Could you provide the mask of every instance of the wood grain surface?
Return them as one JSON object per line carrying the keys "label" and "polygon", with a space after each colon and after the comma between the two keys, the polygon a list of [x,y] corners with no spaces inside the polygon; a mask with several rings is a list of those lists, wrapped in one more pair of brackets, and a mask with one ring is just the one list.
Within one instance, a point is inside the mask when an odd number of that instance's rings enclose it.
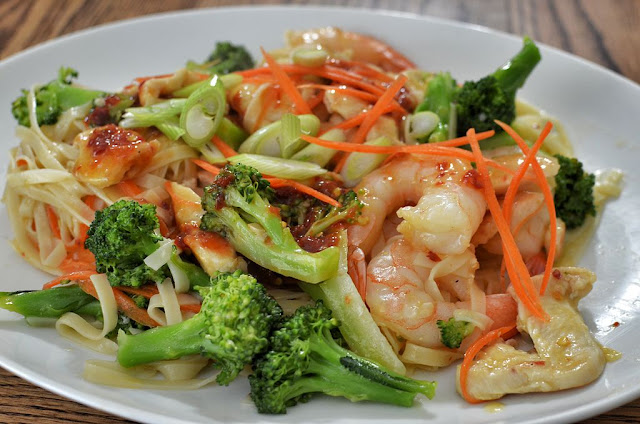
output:
{"label": "wood grain surface", "polygon": [[[640,0],[493,0],[473,1],[451,0],[407,0],[265,1],[164,0],[145,1],[99,0],[0,0],[0,60],[41,42],[93,26],[155,13],[194,8],[248,5],[293,4],[332,5],[401,11],[444,18],[482,25],[499,30],[521,35],[527,34],[539,41],[577,55],[606,67],[636,82],[640,82]],[[0,423],[35,423],[44,424],[81,423],[111,423],[122,424],[131,422],[78,404],[41,389],[0,368]],[[640,423],[640,399],[629,404],[583,422],[591,424]]]}

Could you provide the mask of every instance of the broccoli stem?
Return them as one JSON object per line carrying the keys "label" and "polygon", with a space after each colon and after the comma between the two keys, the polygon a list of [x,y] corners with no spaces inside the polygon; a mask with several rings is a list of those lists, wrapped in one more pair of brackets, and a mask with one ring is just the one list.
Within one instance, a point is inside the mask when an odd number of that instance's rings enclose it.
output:
{"label": "broccoli stem", "polygon": [[456,82],[449,73],[440,73],[432,78],[428,85],[427,94],[423,102],[417,107],[415,112],[431,111],[437,114],[440,119],[440,121],[432,133],[428,136],[428,142],[437,142],[449,139],[449,125],[451,106],[457,89]]}
{"label": "broccoli stem", "polygon": [[0,292],[0,308],[15,312],[27,317],[55,318],[59,317],[68,312],[75,312],[80,313],[82,309],[94,303],[99,303],[90,295],[86,293],[77,285],[69,285],[46,290],[30,291],[6,292]]}
{"label": "broccoli stem", "polygon": [[331,278],[336,275],[340,253],[336,247],[330,247],[316,253],[309,253],[300,248],[288,229],[280,229],[284,233],[282,244],[277,244],[271,241],[265,241],[264,237],[252,230],[239,214],[230,208],[224,207],[216,211],[216,218],[206,214],[202,217],[203,228],[216,228],[216,220],[222,221],[223,226],[234,231],[226,231],[226,237],[235,249],[243,255],[262,266],[286,276],[292,277],[310,283],[317,283]]}
{"label": "broccoli stem", "polygon": [[516,91],[523,86],[526,80],[537,64],[541,59],[540,53],[534,42],[528,37],[524,37],[522,49],[510,60],[497,70],[493,74],[503,89],[512,96],[515,96]]}
{"label": "broccoli stem", "polygon": [[196,287],[203,287],[211,285],[211,279],[209,275],[199,266],[195,264],[187,262],[182,259],[177,252],[173,252],[171,259],[171,262],[186,274],[190,284],[190,287],[192,290]]}
{"label": "broccoli stem", "polygon": [[199,354],[202,350],[202,332],[206,327],[206,318],[202,315],[196,315],[191,318],[180,323],[164,327],[157,327],[133,336],[120,331],[117,339],[119,347],[117,357],[118,362],[124,367],[130,367],[155,361],[176,359],[188,355]]}
{"label": "broccoli stem", "polygon": [[280,216],[272,212],[270,204],[264,200],[261,196],[253,196],[250,202],[247,198],[233,188],[225,193],[225,202],[228,204],[238,208],[247,213],[250,217],[261,225],[274,244],[279,245],[283,243],[285,237]]}

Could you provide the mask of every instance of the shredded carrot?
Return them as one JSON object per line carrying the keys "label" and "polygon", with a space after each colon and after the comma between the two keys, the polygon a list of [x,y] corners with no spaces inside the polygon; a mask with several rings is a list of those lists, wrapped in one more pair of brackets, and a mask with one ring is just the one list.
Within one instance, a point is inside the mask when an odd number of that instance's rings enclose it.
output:
{"label": "shredded carrot", "polygon": [[141,296],[148,299],[154,295],[159,293],[157,286],[154,284],[148,284],[135,288],[136,287],[120,286],[117,288],[126,293]]}
{"label": "shredded carrot", "polygon": [[[354,144],[363,144],[367,135],[381,115],[384,109],[391,104],[396,95],[404,85],[408,78],[404,75],[400,75],[389,87],[381,97],[380,97],[371,110],[366,116],[351,141]],[[335,172],[340,172],[346,161],[349,155],[344,155],[335,167]]]}
{"label": "shredded carrot", "polygon": [[511,332],[517,327],[514,323],[513,325],[502,327],[489,332],[472,344],[465,352],[463,361],[460,368],[460,387],[463,398],[468,402],[474,404],[483,402],[468,394],[467,386],[468,374],[476,355],[487,345],[505,335]]}
{"label": "shredded carrot", "polygon": [[134,198],[143,192],[144,190],[131,180],[121,180],[116,186],[124,197]]}
{"label": "shredded carrot", "polygon": [[[546,137],[552,129],[552,125],[549,121],[545,126],[534,146],[530,149],[524,140],[508,125],[500,121],[496,121],[514,140],[520,148],[527,156],[531,164],[539,186],[543,194],[549,215],[550,219],[550,244],[547,256],[544,274],[540,289],[541,296],[545,293],[552,270],[555,258],[557,238],[557,220],[553,195],[547,181],[543,171],[538,161],[534,159],[536,150],[540,148]],[[533,149],[537,145],[537,149]],[[535,152],[531,155],[531,151]],[[505,196],[505,202],[507,201]]]}
{"label": "shredded carrot", "polygon": [[90,208],[94,210],[98,210],[100,205],[101,199],[99,198],[95,195],[88,195],[83,198],[83,202]]}
{"label": "shredded carrot", "polygon": [[19,167],[27,166],[28,164],[27,160],[23,159],[24,158],[19,158],[16,162],[16,166]]}
{"label": "shredded carrot", "polygon": [[61,235],[59,226],[58,221],[58,217],[53,208],[53,207],[46,203],[45,208],[49,224],[50,227],[53,233],[54,237],[60,239]]}
{"label": "shredded carrot", "polygon": [[54,279],[43,285],[43,290],[49,289],[58,285],[66,281],[75,281],[89,278],[92,275],[96,274],[97,272],[94,268],[93,270],[75,271],[61,276]]}
{"label": "shredded carrot", "polygon": [[497,226],[502,240],[504,255],[508,273],[516,294],[523,304],[530,312],[534,316],[545,321],[548,320],[548,316],[542,307],[539,297],[534,287],[527,269],[522,257],[516,244],[508,223],[504,217],[503,213],[497,199],[496,194],[490,179],[487,166],[486,161],[482,154],[473,128],[466,133],[469,140],[475,160],[476,165],[482,179],[485,198],[492,216]]}
{"label": "shredded carrot", "polygon": [[199,304],[180,304],[180,308],[182,311],[186,311],[195,313],[199,313],[201,309],[201,305]]}
{"label": "shredded carrot", "polygon": [[261,48],[263,56],[275,78],[277,79],[281,87],[289,97],[295,106],[296,112],[298,114],[311,114],[311,110],[294,84],[287,74],[271,55],[267,54],[265,50]]}
{"label": "shredded carrot", "polygon": [[237,155],[238,153],[226,143],[216,135],[211,140],[215,147],[218,148],[225,158],[226,158]]}
{"label": "shredded carrot", "polygon": [[264,90],[262,96],[262,106],[259,113],[251,132],[254,132],[261,128],[264,121],[268,113],[274,109],[274,107],[279,100],[280,90],[275,88]]}
{"label": "shredded carrot", "polygon": [[340,207],[341,205],[338,201],[310,187],[295,181],[285,179],[277,178],[267,178],[273,188],[285,187],[286,186],[291,187],[295,189],[300,192],[307,194],[319,200],[336,207]]}
{"label": "shredded carrot", "polygon": [[[377,101],[379,97],[373,94],[360,90],[344,86],[340,86],[320,84],[315,84],[310,83],[306,84],[298,85],[298,88],[311,88],[328,91],[334,91],[350,96],[354,97],[373,103]],[[397,101],[393,101],[388,111],[397,110],[403,113],[408,113]]]}
{"label": "shredded carrot", "polygon": [[[321,135],[331,130],[336,129],[340,129],[344,130],[352,128],[357,126],[361,124],[369,113],[372,111],[370,109],[357,115],[342,122],[331,127],[328,127],[319,134]],[[385,114],[393,111],[395,107],[392,105],[388,105],[381,114]]]}
{"label": "shredded carrot", "polygon": [[320,91],[313,97],[309,100],[308,104],[311,110],[312,110],[322,103],[324,99],[325,93],[324,91]]}
{"label": "shredded carrot", "polygon": [[[158,326],[158,323],[150,317],[146,309],[141,308],[126,294],[118,288],[114,287],[112,288],[119,311],[121,311],[130,318],[143,325],[150,327],[154,327]],[[91,285],[93,287],[92,282]]]}
{"label": "shredded carrot", "polygon": [[203,160],[197,159],[191,159],[192,162],[201,168],[211,173],[215,176],[219,174],[221,169]]}

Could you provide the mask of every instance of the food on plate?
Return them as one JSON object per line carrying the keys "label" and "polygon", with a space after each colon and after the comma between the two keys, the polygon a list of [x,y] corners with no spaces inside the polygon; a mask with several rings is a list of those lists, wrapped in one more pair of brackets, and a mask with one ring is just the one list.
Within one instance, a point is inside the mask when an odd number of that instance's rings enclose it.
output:
{"label": "food on plate", "polygon": [[[83,88],[72,82],[78,72],[62,67],[56,80],[24,90],[12,105],[20,144],[12,150],[4,196],[15,237],[11,246],[31,264],[54,276],[41,290],[0,294],[0,307],[34,320],[52,319],[59,334],[93,350],[114,355],[117,361],[88,361],[84,375],[91,382],[138,388],[194,389],[215,381],[224,386],[250,367],[251,397],[260,413],[280,413],[318,393],[411,407],[417,395],[434,397],[436,382],[413,379],[462,359],[456,382],[460,394],[469,402],[501,398],[505,394],[559,390],[588,384],[603,372],[606,357],[580,316],[576,305],[596,281],[590,270],[553,267],[566,254],[565,239],[590,231],[607,195],[615,195],[615,181],[599,192],[593,175],[584,171],[558,123],[515,97],[541,58],[535,43],[527,38],[511,60],[483,79],[458,83],[449,72],[422,71],[395,49],[371,37],[334,28],[287,32],[286,47],[266,53],[257,67],[246,48],[222,41],[203,63],[192,61],[172,74],[139,77],[116,93]],[[522,350],[531,339],[534,351]]]}

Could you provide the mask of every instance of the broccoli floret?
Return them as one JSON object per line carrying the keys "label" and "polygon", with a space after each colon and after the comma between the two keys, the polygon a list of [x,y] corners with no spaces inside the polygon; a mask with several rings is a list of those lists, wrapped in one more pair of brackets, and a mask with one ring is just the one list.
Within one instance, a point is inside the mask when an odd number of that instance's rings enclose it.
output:
{"label": "broccoli floret", "polygon": [[593,193],[593,189],[595,182],[595,175],[583,172],[583,164],[575,158],[570,158],[560,155],[556,155],[560,165],[560,169],[555,177],[556,188],[555,186],[554,200],[557,216],[565,222],[567,229],[573,229],[582,225],[588,215],[595,216],[596,212]]}
{"label": "broccoli floret", "polygon": [[326,280],[336,274],[338,266],[339,252],[336,247],[330,247],[315,253],[306,252],[298,245],[289,228],[284,225],[277,208],[270,203],[274,193],[269,184],[256,169],[240,164],[226,166],[218,175],[211,186],[207,187],[202,198],[202,206],[206,213],[202,218],[201,228],[206,231],[212,231],[220,234],[227,239],[236,250],[257,264],[272,271],[307,282],[314,283]]}
{"label": "broccoli floret", "polygon": [[[73,107],[85,104],[99,97],[106,96],[105,92],[85,89],[71,85],[72,80],[78,76],[77,70],[63,67],[59,69],[58,78],[35,90],[36,104],[36,114],[38,125],[51,125],[56,123],[61,113]],[[29,113],[29,109],[27,100],[28,90],[22,89],[22,95],[12,102],[12,113],[20,125],[30,127]]]}
{"label": "broccoli floret", "polygon": [[191,318],[175,325],[155,328],[133,336],[121,333],[118,337],[118,351],[117,360],[122,366],[129,367],[161,360],[175,359],[188,355],[201,354],[214,360],[214,365],[222,370],[217,378],[218,384],[228,385],[247,364],[251,363],[255,356],[267,349],[269,335],[272,329],[281,319],[282,311],[277,302],[267,295],[265,288],[249,275],[237,270],[233,273],[222,273],[212,280],[210,286],[198,288],[203,300],[200,312]]}
{"label": "broccoli floret", "polygon": [[451,317],[448,321],[438,320],[436,322],[441,334],[441,341],[444,346],[454,349],[459,348],[463,340],[472,333],[475,327],[472,323],[465,321],[459,321]]}
{"label": "broccoli floret", "polygon": [[339,196],[338,201],[342,206],[328,206],[322,213],[313,223],[307,232],[306,236],[315,236],[322,233],[335,224],[342,222],[350,224],[355,222],[361,214],[362,209],[364,205],[358,198],[354,190],[350,190]]}
{"label": "broccoli floret", "polygon": [[197,63],[190,60],[187,64],[187,69],[216,74],[226,74],[237,71],[253,68],[254,62],[251,56],[248,52],[245,47],[238,45],[231,44],[230,42],[217,42],[214,50],[204,63]]}
{"label": "broccoli floret", "polygon": [[[106,208],[97,212],[88,232],[85,247],[94,254],[96,261],[96,270],[101,273],[105,273],[111,285],[137,287],[148,282],[161,282],[171,275],[168,267],[164,266],[157,270],[152,269],[144,263],[144,259],[159,248],[158,242],[165,240],[159,234],[159,223],[156,213],[156,207],[151,204],[142,205],[132,200],[121,200]],[[187,262],[181,258],[174,247],[170,261],[186,274],[192,288],[198,285],[203,286],[208,284],[209,276],[197,265]]]}
{"label": "broccoli floret", "polygon": [[162,282],[167,276],[166,269],[154,270],[144,263],[144,259],[158,248],[158,242],[164,239],[154,231],[159,227],[159,222],[153,205],[149,204],[142,205],[134,201],[121,200],[96,213],[88,232],[85,247],[94,254],[96,261],[96,270],[101,273],[106,273],[109,282],[115,286],[128,286],[137,287],[151,281],[156,282]]}
{"label": "broccoli floret", "polygon": [[[464,136],[469,128],[474,128],[478,132],[492,130],[498,132],[503,131],[493,120],[500,120],[510,124],[515,118],[515,95],[517,90],[523,86],[527,78],[540,60],[541,56],[537,47],[531,39],[524,37],[522,49],[508,62],[493,73],[477,81],[469,81],[459,88],[449,73],[442,73],[434,76],[429,83],[424,101],[417,107],[416,112],[431,110],[440,117],[440,123],[428,138],[428,142],[436,142],[450,138],[450,125],[455,125],[455,129],[458,136]],[[450,110],[452,104],[455,108],[457,118],[455,123],[449,122]]]}
{"label": "broccoli floret", "polygon": [[269,351],[255,361],[253,374],[249,377],[251,388],[251,396],[259,412],[273,414],[286,413],[286,408],[309,400],[313,393],[323,393],[333,396],[341,396],[354,401],[366,400],[404,406],[412,406],[416,394],[423,394],[429,398],[434,396],[436,382],[417,381],[392,372],[341,347],[332,335],[332,331],[338,327],[338,321],[332,317],[332,312],[319,301],[315,306],[307,306],[299,308],[294,315],[286,319],[271,335]]}

